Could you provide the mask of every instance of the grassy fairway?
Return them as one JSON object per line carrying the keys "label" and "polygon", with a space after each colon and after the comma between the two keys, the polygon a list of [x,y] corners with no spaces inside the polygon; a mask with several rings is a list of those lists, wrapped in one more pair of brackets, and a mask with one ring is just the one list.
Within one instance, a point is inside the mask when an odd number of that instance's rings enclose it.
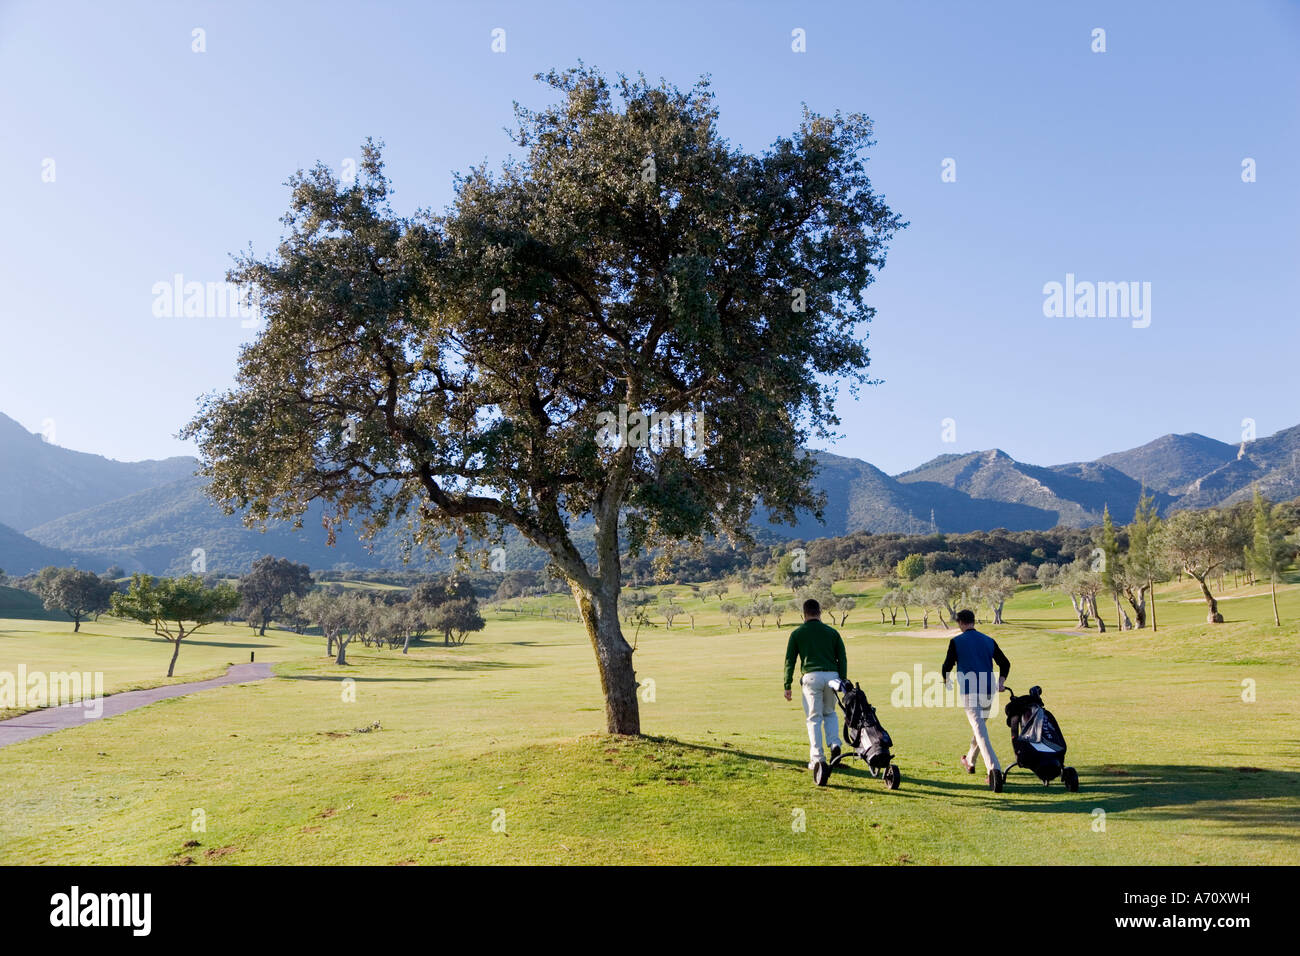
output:
{"label": "grassy fairway", "polygon": [[[263,638],[246,626],[210,625],[182,642],[173,679],[165,678],[173,646],[146,627],[105,616],[84,622],[76,634],[66,616],[52,613],[36,620],[13,616],[20,592],[0,587],[0,671],[14,671],[21,662],[30,671],[62,672],[101,671],[106,694],[212,678],[224,673],[230,664],[249,660],[250,651],[263,660],[287,661],[319,655],[318,642],[306,643],[295,634],[269,629]],[[28,708],[0,708],[0,719],[15,716]]]}
{"label": "grassy fairway", "polygon": [[[461,648],[420,647],[408,655],[351,648],[349,668],[325,661],[320,639],[218,626],[181,649],[181,679],[206,676],[257,647],[259,660],[276,660],[278,678],[164,702],[102,722],[0,749],[0,863],[333,863],[567,862],[1257,864],[1300,862],[1300,673],[1295,664],[1296,624],[1273,628],[1265,588],[1230,590],[1222,608],[1230,623],[1210,628],[1187,586],[1161,591],[1160,631],[1070,634],[1068,601],[1030,588],[1007,607],[1008,625],[988,627],[1011,656],[1014,689],[1038,683],[1065,732],[1083,790],[1073,795],[1017,771],[999,797],[956,767],[970,734],[960,710],[891,706],[891,674],[938,669],[945,645],[941,637],[907,636],[908,627],[882,627],[869,592],[845,628],[852,677],[861,680],[894,738],[904,785],[894,794],[856,768],[837,773],[825,790],[811,786],[800,707],[781,698],[780,663],[789,626],[736,631],[721,621],[717,601],[684,600],[697,624],[640,631],[637,674],[654,681],[653,700],[641,704],[646,739],[607,738],[591,647],[573,623],[491,614],[489,628]],[[0,666],[103,668],[116,690],[165,673],[167,647],[130,624],[90,624],[75,638],[62,622],[0,620]],[[1280,592],[1283,621],[1300,621],[1300,586]],[[1010,763],[1008,733],[999,720],[993,742]],[[344,702],[343,676],[355,679],[356,702]],[[191,831],[195,809],[206,815],[206,832]],[[1242,700],[1243,680],[1254,681],[1256,702]],[[1094,830],[1096,809],[1105,810],[1105,832]]]}

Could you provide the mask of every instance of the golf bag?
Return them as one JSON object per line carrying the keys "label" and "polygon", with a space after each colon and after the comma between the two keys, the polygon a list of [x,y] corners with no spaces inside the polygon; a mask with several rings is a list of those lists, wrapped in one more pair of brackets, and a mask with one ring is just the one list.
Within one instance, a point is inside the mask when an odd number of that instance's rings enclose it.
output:
{"label": "golf bag", "polygon": [[892,758],[890,749],[893,745],[891,737],[878,720],[875,708],[871,705],[862,689],[846,680],[841,682],[842,691],[840,695],[841,705],[844,712],[844,738],[873,771],[888,767]]}
{"label": "golf bag", "polygon": [[1017,765],[1034,773],[1046,784],[1060,776],[1068,791],[1078,791],[1078,779],[1074,768],[1065,766],[1066,742],[1054,715],[1043,706],[1040,687],[1034,685],[1027,695],[1017,697],[1008,687],[1011,696],[1005,710],[1007,724],[1011,731],[1016,762],[1006,769],[1003,775]]}

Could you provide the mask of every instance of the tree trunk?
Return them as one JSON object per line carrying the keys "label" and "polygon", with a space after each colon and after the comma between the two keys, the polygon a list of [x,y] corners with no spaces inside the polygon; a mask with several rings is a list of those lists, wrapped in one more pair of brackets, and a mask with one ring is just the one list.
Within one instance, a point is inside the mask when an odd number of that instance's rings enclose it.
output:
{"label": "tree trunk", "polygon": [[1082,600],[1072,593],[1069,597],[1073,608],[1076,614],[1080,628],[1088,628],[1087,609],[1086,602]]}
{"label": "tree trunk", "polygon": [[993,607],[994,615],[993,623],[1000,625],[1003,623],[1002,617],[1004,602],[1000,602]]}
{"label": "tree trunk", "polygon": [[174,667],[178,656],[180,643],[180,638],[173,641],[174,649],[168,668],[167,677],[172,677],[174,673]]}
{"label": "tree trunk", "polygon": [[1100,616],[1096,604],[1096,597],[1093,595],[1088,597],[1088,606],[1091,612],[1092,617],[1097,621],[1099,633],[1106,633],[1106,626]]}
{"label": "tree trunk", "polygon": [[1137,624],[1137,629],[1142,629],[1146,627],[1146,601],[1147,585],[1143,585],[1139,588],[1136,596],[1131,588],[1125,588],[1125,597],[1133,609]]}
{"label": "tree trunk", "polygon": [[330,656],[334,654],[334,650],[335,638],[331,635],[327,635],[327,656]]}
{"label": "tree trunk", "polygon": [[903,609],[905,616],[906,625],[910,628],[910,614],[906,605],[904,605]]}
{"label": "tree trunk", "polygon": [[597,593],[589,594],[575,584],[572,588],[579,613],[595,651],[605,703],[607,732],[620,735],[640,735],[640,727],[637,682],[632,660],[633,650],[622,634],[617,614],[617,577],[612,586],[603,580]]}
{"label": "tree trunk", "polygon": [[1198,577],[1193,575],[1200,585],[1209,609],[1207,615],[1207,623],[1223,623],[1224,619],[1217,606],[1217,600],[1210,591],[1207,585],[1204,577]]}
{"label": "tree trunk", "polygon": [[74,633],[79,632],[80,620],[80,616],[74,616]]}
{"label": "tree trunk", "polygon": [[407,634],[405,638],[403,645],[402,651],[403,655],[408,653],[411,635]]}
{"label": "tree trunk", "polygon": [[338,645],[338,651],[336,659],[336,665],[346,665],[346,660],[345,656],[346,652],[346,644],[340,636],[337,641]]}
{"label": "tree trunk", "polygon": [[1270,575],[1270,583],[1273,611],[1275,619],[1275,626],[1280,626],[1280,620],[1277,603],[1276,594],[1276,573]]}

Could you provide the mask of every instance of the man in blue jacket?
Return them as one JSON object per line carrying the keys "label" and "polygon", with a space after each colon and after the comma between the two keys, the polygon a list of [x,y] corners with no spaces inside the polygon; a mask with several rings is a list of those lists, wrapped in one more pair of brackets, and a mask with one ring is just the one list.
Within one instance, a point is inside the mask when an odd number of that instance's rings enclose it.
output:
{"label": "man in blue jacket", "polygon": [[[975,616],[970,609],[962,609],[955,617],[961,632],[950,641],[942,669],[942,678],[947,685],[949,672],[957,669],[958,691],[973,733],[970,749],[961,759],[962,768],[972,775],[975,771],[975,758],[977,750],[982,756],[991,789],[1001,791],[1001,768],[988,735],[986,721],[996,703],[997,694],[1003,691],[1005,679],[1010,669],[1009,661],[992,638],[975,629]],[[998,669],[995,692],[993,667],[996,663]]]}

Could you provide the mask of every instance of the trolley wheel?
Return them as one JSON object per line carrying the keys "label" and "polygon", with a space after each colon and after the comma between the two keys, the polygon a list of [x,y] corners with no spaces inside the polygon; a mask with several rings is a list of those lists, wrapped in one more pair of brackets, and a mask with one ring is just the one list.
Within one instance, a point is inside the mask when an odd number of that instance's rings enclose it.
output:
{"label": "trolley wheel", "polygon": [[826,786],[831,776],[831,769],[829,765],[823,761],[818,763],[812,770],[814,780],[817,786]]}
{"label": "trolley wheel", "polygon": [[1066,767],[1062,772],[1062,781],[1067,791],[1074,793],[1079,792],[1079,784],[1078,775],[1074,767]]}
{"label": "trolley wheel", "polygon": [[1005,776],[996,769],[990,769],[988,773],[988,783],[989,789],[997,793],[1003,792]]}
{"label": "trolley wheel", "polygon": [[895,790],[899,788],[901,781],[901,772],[896,765],[892,764],[884,770],[884,779],[888,789]]}

